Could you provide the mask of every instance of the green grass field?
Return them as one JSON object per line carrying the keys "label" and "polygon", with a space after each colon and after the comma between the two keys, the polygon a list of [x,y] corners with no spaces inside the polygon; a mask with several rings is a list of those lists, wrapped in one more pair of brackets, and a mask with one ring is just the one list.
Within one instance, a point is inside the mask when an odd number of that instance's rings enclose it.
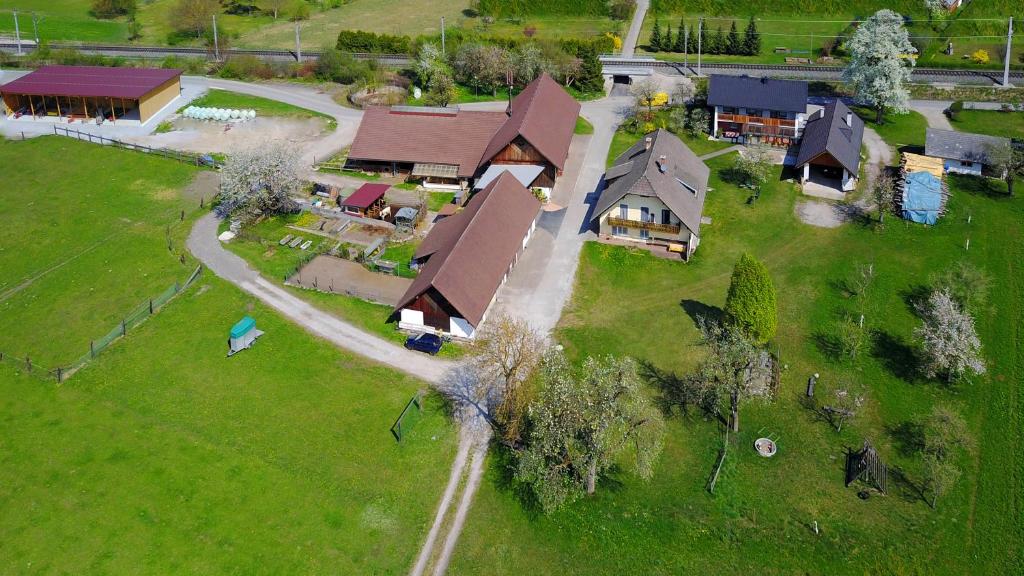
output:
{"label": "green grass field", "polygon": [[972,133],[985,134],[1010,138],[1024,138],[1024,112],[1009,112],[978,110],[965,110],[960,112],[955,120],[951,120],[952,127],[959,131]]}
{"label": "green grass field", "polygon": [[[785,365],[780,393],[772,405],[751,405],[741,411],[741,431],[731,448],[714,497],[704,490],[721,442],[719,426],[697,412],[669,417],[666,447],[650,483],[621,472],[599,485],[598,494],[549,517],[522,500],[499,456],[493,455],[451,566],[452,573],[723,574],[1006,574],[1020,566],[1022,529],[1021,382],[1024,378],[1024,350],[1017,335],[1024,319],[1024,283],[1019,268],[1024,255],[1024,200],[1007,198],[1000,183],[955,179],[949,213],[932,229],[890,218],[883,229],[855,222],[833,230],[802,225],[793,215],[797,194],[790,183],[773,182],[755,205],[745,204],[749,194],[721,179],[733,161],[729,155],[709,161],[713,173],[705,214],[713,219],[692,263],[667,262],[621,248],[589,243],[583,249],[574,297],[560,324],[557,337],[573,357],[607,353],[632,355],[669,379],[692,369],[702,354],[693,317],[723,305],[733,263],[746,250],[765,261],[779,290],[779,332],[774,342]],[[929,281],[929,274],[965,259],[992,275],[991,309],[978,320],[990,374],[954,388],[917,378],[906,363],[916,319],[906,299]],[[979,448],[959,463],[966,473],[934,512],[919,498],[920,465],[913,453],[913,424],[937,404],[951,405],[965,415]],[[859,265],[873,262],[877,274],[866,308],[866,323],[874,337],[857,365],[831,357],[827,341],[834,322],[855,305],[840,287]],[[908,482],[890,476],[890,495],[863,501],[843,485],[844,449],[858,447],[869,437],[889,465],[903,470]],[[801,402],[808,375],[821,372],[816,395],[823,404],[839,379],[852,378],[869,387],[869,404],[839,435]],[[780,454],[770,460],[759,458],[750,447],[755,438],[769,433],[779,437]],[[962,250],[965,236],[972,239],[969,253]]]}
{"label": "green grass field", "polygon": [[[423,417],[399,446],[388,430],[411,396],[426,384],[340,351],[305,332],[223,281],[209,275],[61,386],[13,374],[7,364],[0,365],[5,443],[0,444],[0,510],[0,573],[319,573],[402,574],[409,568],[430,521],[447,477],[455,433],[438,398],[429,395]],[[226,359],[227,330],[244,314],[252,315],[265,333],[251,349]]]}
{"label": "green grass field", "polygon": [[921,114],[911,111],[906,114],[895,114],[888,111],[883,117],[883,124],[875,123],[876,115],[874,110],[861,106],[853,106],[852,110],[864,120],[866,127],[873,129],[891,146],[898,150],[905,147],[923,147],[925,143],[926,131],[928,126],[927,121]]}
{"label": "green grass field", "polygon": [[8,12],[13,9],[19,10],[18,24],[23,39],[34,39],[32,12],[36,14],[40,39],[57,41],[68,40],[75,40],[87,42],[127,42],[128,36],[127,24],[123,19],[111,20],[102,20],[94,18],[89,12],[91,3],[87,0],[0,0],[0,34],[13,36],[15,31],[14,17]]}
{"label": "green grass field", "polygon": [[[112,149],[55,136],[27,140],[0,142],[0,165],[18,168],[3,171],[0,181],[5,194],[0,194],[0,219],[7,239],[0,248],[0,326],[0,351],[21,357],[28,356],[48,369],[75,359],[89,351],[89,342],[106,334],[133,309],[187,276],[195,264],[188,256],[184,265],[179,261],[191,221],[198,212],[202,190],[188,187],[198,170],[187,165],[137,153]],[[178,223],[183,210],[187,221]],[[168,250],[168,226],[172,251]],[[214,190],[206,190],[207,200]]]}
{"label": "green grass field", "polygon": [[226,108],[235,109],[252,109],[256,111],[258,116],[266,116],[303,119],[308,118],[321,118],[325,120],[329,129],[335,129],[337,120],[328,115],[282,102],[226,90],[212,89],[191,102],[189,106]]}
{"label": "green grass field", "polygon": [[576,125],[574,129],[574,134],[586,135],[593,134],[594,130],[593,126],[587,119],[582,116],[578,116],[576,121]]}

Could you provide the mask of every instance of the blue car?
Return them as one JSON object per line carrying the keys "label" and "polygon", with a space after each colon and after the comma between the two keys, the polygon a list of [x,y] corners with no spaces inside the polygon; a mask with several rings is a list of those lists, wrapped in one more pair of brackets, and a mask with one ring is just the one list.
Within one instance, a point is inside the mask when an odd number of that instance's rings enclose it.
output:
{"label": "blue car", "polygon": [[443,339],[435,334],[425,333],[421,333],[408,337],[404,345],[407,349],[419,351],[428,353],[435,356],[440,350],[443,343]]}

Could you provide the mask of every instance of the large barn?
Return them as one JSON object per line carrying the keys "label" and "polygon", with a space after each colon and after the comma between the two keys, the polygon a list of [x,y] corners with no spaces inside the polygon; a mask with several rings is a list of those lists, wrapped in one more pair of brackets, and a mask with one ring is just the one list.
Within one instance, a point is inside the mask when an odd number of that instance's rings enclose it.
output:
{"label": "large barn", "polygon": [[505,171],[511,172],[525,187],[539,189],[547,195],[564,168],[580,107],[579,103],[547,74],[542,74],[514,98],[505,112],[466,110],[457,107],[441,108],[403,106],[367,108],[349,153],[349,167],[422,179],[424,186],[467,190],[472,181],[483,182],[478,189]]}
{"label": "large barn", "polygon": [[179,96],[181,69],[133,68],[53,65],[45,66],[0,87],[5,113],[8,118],[37,120],[46,119],[59,122],[92,121],[128,122],[144,124]]}
{"label": "large barn", "polygon": [[510,172],[503,172],[484,189],[473,196],[463,210],[438,222],[415,252],[414,261],[420,268],[419,274],[395,308],[401,329],[440,332],[463,338],[473,338],[478,327],[483,322],[499,288],[503,284],[534,231],[541,204]]}

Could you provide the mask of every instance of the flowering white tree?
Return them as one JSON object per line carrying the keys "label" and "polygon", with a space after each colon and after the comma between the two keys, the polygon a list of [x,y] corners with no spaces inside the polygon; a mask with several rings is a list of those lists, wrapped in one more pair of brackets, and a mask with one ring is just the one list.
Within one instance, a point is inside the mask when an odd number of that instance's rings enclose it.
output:
{"label": "flowering white tree", "polygon": [[854,87],[857,98],[873,107],[876,112],[876,122],[881,124],[886,108],[901,114],[908,112],[909,92],[904,85],[909,80],[915,60],[909,56],[917,52],[910,40],[901,15],[888,9],[877,12],[860,25],[846,46],[851,61],[843,73],[843,79]]}
{"label": "flowering white tree", "polygon": [[299,192],[303,183],[299,176],[299,158],[293,149],[281,144],[273,144],[240,151],[229,156],[221,172],[220,201],[216,208],[217,214],[222,217],[236,215],[248,222],[266,215],[295,211],[296,206],[291,196]]}
{"label": "flowering white tree", "polygon": [[430,84],[431,80],[436,73],[447,71],[447,66],[439,48],[436,44],[427,42],[422,46],[415,64],[415,70],[421,86],[426,89]]}
{"label": "flowering white tree", "polygon": [[926,302],[917,308],[923,319],[923,324],[915,330],[915,335],[922,341],[925,354],[924,368],[927,375],[933,377],[939,373],[945,373],[949,382],[953,381],[967,371],[977,374],[985,373],[985,365],[981,355],[981,344],[976,332],[973,318],[962,310],[946,289],[933,291]]}

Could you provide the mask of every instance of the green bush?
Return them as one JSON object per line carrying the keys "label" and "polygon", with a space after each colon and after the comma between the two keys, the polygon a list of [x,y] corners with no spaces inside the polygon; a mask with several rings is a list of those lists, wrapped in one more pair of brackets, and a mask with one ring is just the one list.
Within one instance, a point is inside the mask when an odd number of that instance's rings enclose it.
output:
{"label": "green bush", "polygon": [[315,65],[315,74],[319,79],[344,84],[350,84],[362,79],[366,79],[371,73],[371,67],[368,62],[357,60],[349,54],[343,53],[334,48],[328,48],[323,50]]}
{"label": "green bush", "polygon": [[406,54],[411,53],[412,44],[409,36],[399,36],[387,34],[379,34],[358,30],[344,30],[339,33],[336,46],[338,50],[347,52],[397,54]]}
{"label": "green bush", "polygon": [[107,19],[136,13],[136,0],[93,0],[90,11],[95,18]]}
{"label": "green bush", "polygon": [[777,328],[777,305],[775,288],[765,265],[748,254],[744,253],[734,268],[724,310],[726,320],[740,327],[752,338],[761,343],[767,342],[774,336]]}
{"label": "green bush", "polygon": [[593,16],[605,16],[609,14],[609,3],[605,0],[480,0],[478,4],[478,10],[480,14],[497,18],[510,18],[527,16],[550,15]]}

